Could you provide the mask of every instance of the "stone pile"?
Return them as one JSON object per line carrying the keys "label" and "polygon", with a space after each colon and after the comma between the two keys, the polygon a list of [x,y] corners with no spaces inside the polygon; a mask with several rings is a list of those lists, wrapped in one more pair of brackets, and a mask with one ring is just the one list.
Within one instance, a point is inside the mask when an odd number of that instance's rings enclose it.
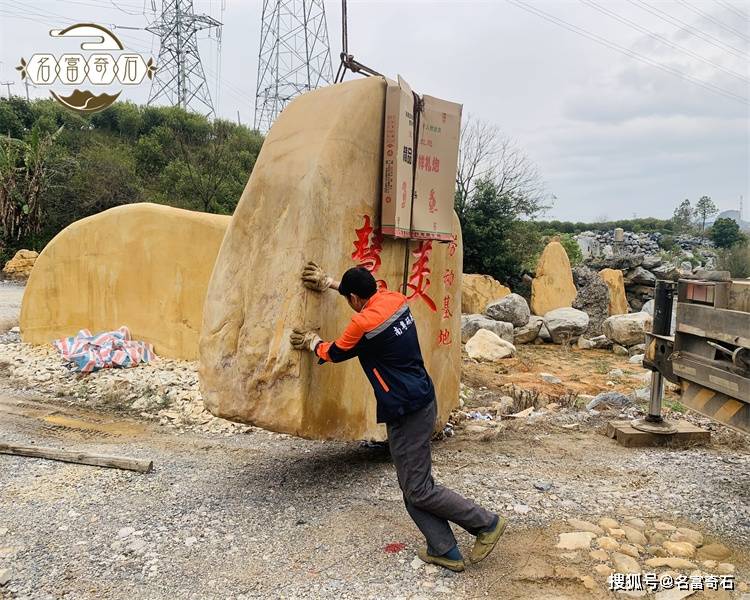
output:
{"label": "stone pile", "polygon": [[8,279],[22,281],[27,280],[38,256],[38,252],[22,249],[17,252],[11,260],[7,261],[2,271],[2,275]]}
{"label": "stone pile", "polygon": [[[584,259],[595,258],[611,258],[615,253],[615,238],[614,229],[604,232],[585,231],[579,234],[575,238],[581,249]],[[664,235],[658,232],[637,233],[626,231],[624,235],[622,253],[631,254],[657,255],[661,253],[660,243]],[[683,250],[692,252],[705,248],[714,248],[713,241],[697,236],[684,234],[673,237],[674,243]]]}

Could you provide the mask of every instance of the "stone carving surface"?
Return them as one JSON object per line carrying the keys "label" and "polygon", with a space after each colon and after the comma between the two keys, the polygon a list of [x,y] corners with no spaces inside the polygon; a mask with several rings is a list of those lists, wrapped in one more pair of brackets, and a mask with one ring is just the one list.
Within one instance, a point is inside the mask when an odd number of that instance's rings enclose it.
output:
{"label": "stone carving surface", "polygon": [[[316,328],[325,340],[335,339],[348,324],[352,312],[342,297],[332,290],[321,294],[303,289],[299,276],[305,261],[314,260],[336,278],[353,265],[366,266],[387,289],[401,290],[407,241],[381,238],[377,229],[381,184],[385,81],[374,77],[323,88],[304,95],[289,104],[271,129],[229,227],[209,285],[201,337],[199,373],[205,404],[213,415],[307,438],[352,440],[385,438],[385,426],[376,424],[374,394],[356,358],[345,363],[319,365],[312,355],[291,349],[289,335],[295,326]],[[460,329],[462,253],[460,226],[454,213],[454,243],[408,242],[407,296],[416,321],[423,355],[436,389],[440,426],[458,402],[461,341]]]}

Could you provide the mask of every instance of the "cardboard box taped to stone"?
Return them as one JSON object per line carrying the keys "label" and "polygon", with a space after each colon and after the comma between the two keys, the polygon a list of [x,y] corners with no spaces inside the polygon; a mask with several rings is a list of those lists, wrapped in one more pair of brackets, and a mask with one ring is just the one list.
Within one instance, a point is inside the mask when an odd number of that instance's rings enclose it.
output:
{"label": "cardboard box taped to stone", "polygon": [[[420,99],[400,75],[397,82],[387,79],[384,129],[383,166],[383,190],[381,202],[382,230],[385,235],[397,238],[426,239],[448,241],[452,239],[452,223],[456,172],[458,159],[462,105],[425,95]],[[415,121],[417,129],[415,137]]]}

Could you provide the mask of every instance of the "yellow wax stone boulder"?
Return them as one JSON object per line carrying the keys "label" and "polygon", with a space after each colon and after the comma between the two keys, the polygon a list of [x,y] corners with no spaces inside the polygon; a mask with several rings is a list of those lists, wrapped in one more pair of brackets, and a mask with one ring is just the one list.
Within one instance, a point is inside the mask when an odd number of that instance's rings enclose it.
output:
{"label": "yellow wax stone boulder", "polygon": [[127,326],[133,338],[153,343],[157,355],[190,360],[197,358],[204,299],[210,275],[230,217],[190,211],[149,203],[138,203],[113,208],[71,224],[51,240],[36,260],[25,290],[20,317],[22,339],[27,343],[46,344],[57,338],[74,335],[84,327],[95,333]]}
{"label": "yellow wax stone boulder", "polygon": [[9,279],[19,280],[23,281],[29,277],[37,257],[39,253],[29,250],[21,249],[6,263],[2,271],[3,275]]}
{"label": "yellow wax stone boulder", "polygon": [[465,314],[483,314],[488,304],[495,301],[503,298],[511,293],[511,290],[489,275],[471,274],[463,274],[462,279],[462,305],[461,312]]}
{"label": "yellow wax stone boulder", "polygon": [[570,262],[564,247],[558,241],[552,241],[545,248],[539,260],[536,270],[536,276],[532,283],[531,309],[533,314],[543,316],[549,312],[558,308],[571,308],[577,294],[572,274]]}
{"label": "yellow wax stone boulder", "polygon": [[610,294],[609,309],[609,315],[627,314],[629,309],[624,283],[624,278],[622,270],[611,269],[607,268],[600,271],[599,273],[609,289]]}
{"label": "yellow wax stone boulder", "polygon": [[[379,231],[385,80],[373,77],[325,87],[301,96],[288,105],[270,130],[224,239],[208,289],[200,346],[199,373],[204,402],[213,415],[311,439],[385,440],[385,426],[376,424],[376,404],[373,392],[357,360],[321,365],[311,353],[295,351],[288,340],[293,327],[315,328],[324,340],[333,341],[344,329],[353,315],[345,300],[334,290],[319,293],[304,288],[299,277],[305,263],[312,259],[338,280],[347,268],[362,265],[390,290],[401,290],[407,241],[381,238]],[[436,386],[440,427],[458,401],[461,335],[460,331],[462,252],[459,222],[453,214],[454,243],[408,242],[407,295],[415,319],[426,366]]]}

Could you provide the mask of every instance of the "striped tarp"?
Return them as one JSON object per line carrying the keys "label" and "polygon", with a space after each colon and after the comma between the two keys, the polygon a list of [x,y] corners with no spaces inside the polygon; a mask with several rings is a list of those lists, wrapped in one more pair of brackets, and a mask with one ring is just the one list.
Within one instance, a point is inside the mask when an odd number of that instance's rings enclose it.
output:
{"label": "striped tarp", "polygon": [[129,330],[125,325],[116,330],[93,335],[89,330],[83,329],[74,337],[62,338],[54,341],[53,345],[73,370],[83,373],[90,373],[99,369],[116,367],[123,368],[136,366],[142,362],[147,363],[155,357],[152,344],[144,342],[131,340]]}

